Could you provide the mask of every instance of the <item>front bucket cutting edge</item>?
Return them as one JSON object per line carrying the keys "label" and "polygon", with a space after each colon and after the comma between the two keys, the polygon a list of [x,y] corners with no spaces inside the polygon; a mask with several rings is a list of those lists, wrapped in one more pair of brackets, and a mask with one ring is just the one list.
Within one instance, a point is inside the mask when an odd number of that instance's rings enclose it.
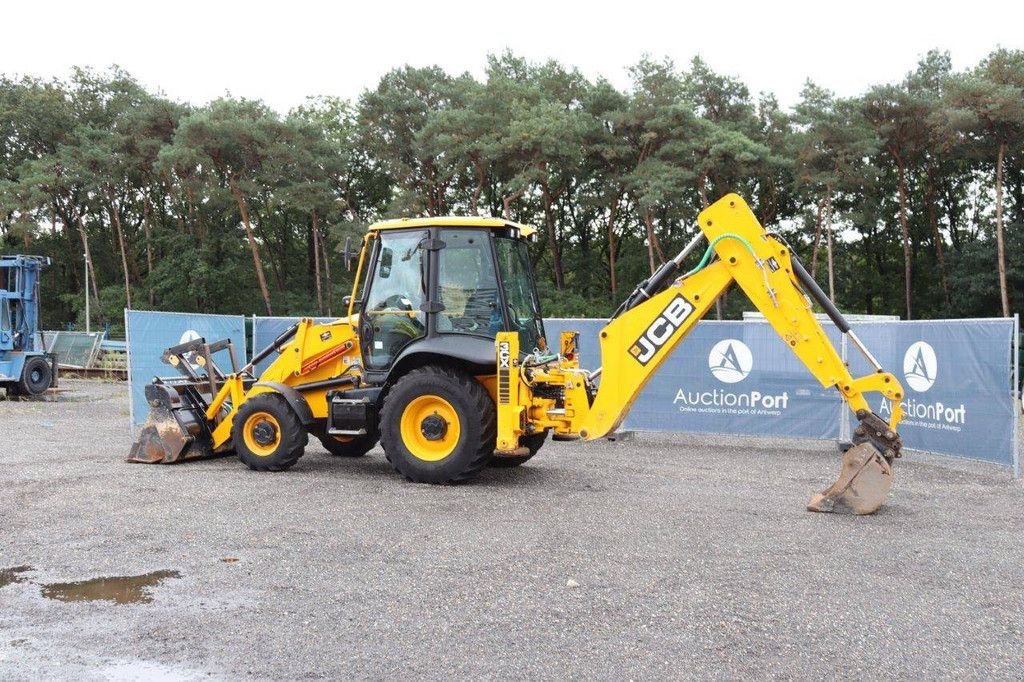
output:
{"label": "front bucket cutting edge", "polygon": [[137,441],[133,444],[127,459],[128,462],[143,463],[171,463],[181,460],[190,447],[192,439],[183,435],[181,428],[172,416],[168,420],[156,421],[151,416],[141,430]]}
{"label": "front bucket cutting edge", "polygon": [[[156,384],[146,386],[146,396],[151,410],[139,433],[138,438],[132,446],[126,461],[137,463],[170,463],[212,456],[211,444],[194,410],[184,406],[181,397],[171,388]],[[182,424],[178,414],[187,422],[188,426]]]}
{"label": "front bucket cutting edge", "polygon": [[871,514],[878,510],[885,500],[891,488],[893,479],[892,469],[889,463],[871,443],[862,443],[849,449],[842,458],[842,467],[837,481],[825,490],[812,496],[807,506],[808,511],[847,513],[862,515]]}

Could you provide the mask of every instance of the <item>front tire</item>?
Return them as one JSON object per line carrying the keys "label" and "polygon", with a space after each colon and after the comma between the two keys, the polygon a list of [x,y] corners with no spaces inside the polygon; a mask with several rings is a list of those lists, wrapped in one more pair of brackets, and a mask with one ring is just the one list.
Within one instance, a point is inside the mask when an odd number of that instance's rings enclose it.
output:
{"label": "front tire", "polygon": [[465,372],[443,366],[429,366],[410,371],[392,387],[385,398],[380,421],[381,441],[387,458],[395,469],[410,481],[440,484],[464,481],[476,475],[490,460],[496,444],[496,408],[490,396],[480,383]]}
{"label": "front tire", "polygon": [[37,397],[43,394],[50,387],[52,379],[52,370],[49,362],[43,356],[28,356],[23,367],[22,375],[17,384],[17,393],[24,396]]}
{"label": "front tire", "polygon": [[297,416],[284,398],[276,394],[262,394],[245,401],[235,414],[232,424],[232,439],[236,452],[243,463],[251,469],[259,471],[283,471],[294,465],[302,456],[309,437]]}

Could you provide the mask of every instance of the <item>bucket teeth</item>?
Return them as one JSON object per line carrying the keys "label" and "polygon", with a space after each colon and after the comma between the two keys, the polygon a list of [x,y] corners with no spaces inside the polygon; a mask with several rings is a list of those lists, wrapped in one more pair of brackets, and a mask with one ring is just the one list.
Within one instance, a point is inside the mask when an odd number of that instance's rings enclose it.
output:
{"label": "bucket teeth", "polygon": [[155,423],[151,418],[142,429],[137,440],[132,446],[127,461],[138,463],[170,463],[178,460],[190,445],[191,439],[183,436],[180,427],[172,417],[169,422]]}
{"label": "bucket teeth", "polygon": [[807,506],[808,511],[823,512],[850,513],[860,515],[871,514],[878,510],[885,500],[891,488],[893,477],[892,468],[884,456],[871,443],[862,443],[849,449],[842,458],[842,466],[838,479],[828,488],[820,493],[813,495]]}

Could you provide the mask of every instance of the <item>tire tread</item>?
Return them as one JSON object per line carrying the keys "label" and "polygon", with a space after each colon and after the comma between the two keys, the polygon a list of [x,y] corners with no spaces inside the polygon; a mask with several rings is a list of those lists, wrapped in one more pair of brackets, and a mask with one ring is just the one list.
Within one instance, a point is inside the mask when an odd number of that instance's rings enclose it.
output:
{"label": "tire tread", "polygon": [[400,445],[392,440],[392,429],[382,426],[400,419],[403,406],[398,405],[396,396],[401,394],[404,388],[419,381],[436,382],[437,380],[455,383],[458,391],[470,398],[472,414],[480,415],[480,440],[473,455],[461,469],[444,480],[430,482],[443,483],[458,483],[471,479],[487,466],[492,457],[497,435],[497,411],[492,399],[482,385],[473,377],[460,370],[442,365],[428,365],[411,371],[399,379],[386,395],[381,413],[381,442],[387,460],[396,471],[411,481],[415,480],[397,464],[391,454]]}
{"label": "tire tread", "polygon": [[[252,470],[277,472],[289,469],[303,456],[308,439],[308,434],[296,414],[283,398],[273,393],[265,393],[247,400],[239,409],[233,418],[232,437],[238,457]],[[248,414],[255,411],[264,411],[274,415],[280,425],[282,442],[291,444],[283,455],[273,455],[266,459],[274,461],[264,463],[255,457],[245,457],[239,448],[245,448],[241,432]]]}

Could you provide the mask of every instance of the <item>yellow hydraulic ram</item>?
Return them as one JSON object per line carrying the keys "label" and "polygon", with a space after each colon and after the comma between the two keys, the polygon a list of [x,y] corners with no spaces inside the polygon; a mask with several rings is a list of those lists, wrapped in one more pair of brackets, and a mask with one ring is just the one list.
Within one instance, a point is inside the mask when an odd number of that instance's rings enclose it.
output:
{"label": "yellow hydraulic ram", "polygon": [[[779,236],[765,231],[744,201],[731,193],[703,211],[698,218],[701,234],[634,291],[599,334],[602,367],[592,373],[580,368],[571,337],[562,339],[559,353],[543,355],[539,352],[520,357],[517,333],[498,334],[498,455],[515,453],[520,437],[548,428],[562,438],[596,439],[608,435],[619,426],[642,389],[673,350],[732,283],[739,286],[784,341],[822,385],[836,387],[859,421],[837,482],[811,499],[807,507],[813,511],[847,511],[859,514],[873,513],[882,504],[892,484],[892,460],[900,456],[901,441],[895,430],[901,418],[902,387],[892,374],[885,372]],[[876,370],[873,374],[854,379],[813,313],[812,297]],[[872,411],[864,393],[875,391],[893,403],[889,423]],[[688,273],[678,273],[683,261],[706,238],[710,242],[702,261]]]}

